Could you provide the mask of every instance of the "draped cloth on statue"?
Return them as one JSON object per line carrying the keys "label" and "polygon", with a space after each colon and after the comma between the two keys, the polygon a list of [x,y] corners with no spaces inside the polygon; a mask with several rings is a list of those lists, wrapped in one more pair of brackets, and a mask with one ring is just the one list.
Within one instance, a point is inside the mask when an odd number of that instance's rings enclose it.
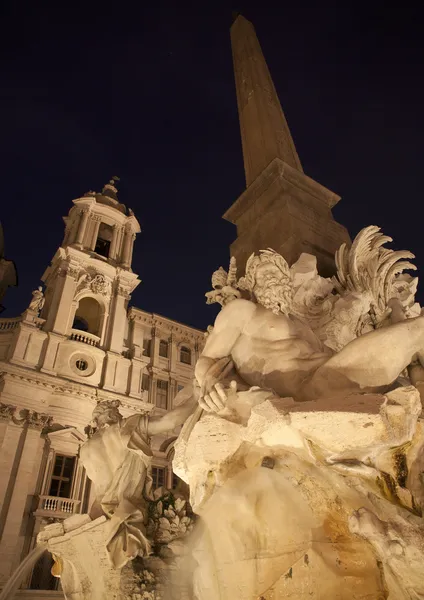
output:
{"label": "draped cloth on statue", "polygon": [[145,556],[151,553],[150,544],[146,537],[146,530],[148,502],[153,500],[151,469],[152,452],[149,445],[148,434],[148,417],[144,415],[133,415],[127,419],[101,428],[82,446],[80,456],[89,478],[93,481],[96,491],[96,500],[110,520],[108,524],[107,548],[112,565],[116,568],[120,568],[139,554]]}

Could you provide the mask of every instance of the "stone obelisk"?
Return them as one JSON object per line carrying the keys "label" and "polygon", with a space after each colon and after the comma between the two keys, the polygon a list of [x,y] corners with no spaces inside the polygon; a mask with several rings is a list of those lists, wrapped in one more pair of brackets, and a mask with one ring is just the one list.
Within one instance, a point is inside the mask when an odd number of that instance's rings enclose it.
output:
{"label": "stone obelisk", "polygon": [[334,254],[342,242],[351,242],[347,230],[333,219],[331,209],[341,198],[304,174],[293,140],[253,26],[248,20],[238,14],[231,28],[231,37],[239,118],[247,189],[227,211],[223,218],[237,225],[237,237],[231,246],[231,255],[236,257],[240,275],[250,254],[269,247],[282,254],[291,265],[303,251],[317,256],[320,275],[330,275],[334,269]]}

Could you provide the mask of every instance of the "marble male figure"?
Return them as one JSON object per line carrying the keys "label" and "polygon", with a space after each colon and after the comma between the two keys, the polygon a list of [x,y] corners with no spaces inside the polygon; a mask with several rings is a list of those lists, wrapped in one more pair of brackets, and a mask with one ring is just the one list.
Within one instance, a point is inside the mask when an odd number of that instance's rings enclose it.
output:
{"label": "marble male figure", "polygon": [[[408,366],[415,362],[415,379],[424,380],[424,316],[395,322],[393,316],[402,311],[392,310],[392,318],[389,325],[362,335],[351,341],[336,353],[322,343],[307,322],[290,313],[290,285],[287,272],[279,264],[278,260],[271,260],[271,252],[264,252],[255,262],[249,274],[251,281],[251,300],[241,298],[235,299],[224,306],[216,319],[213,330],[208,337],[204,350],[196,366],[195,375],[200,386],[204,386],[212,365],[226,356],[231,357],[237,374],[248,385],[272,390],[280,397],[292,397],[296,400],[301,401],[333,396],[337,394],[386,392]],[[214,411],[222,408],[223,385],[216,382],[210,382],[200,400],[200,404],[205,410]]]}
{"label": "marble male figure", "polygon": [[162,416],[152,416],[136,414],[124,419],[118,410],[119,402],[115,401],[100,402],[93,411],[93,420],[96,430],[81,447],[80,456],[88,476],[95,485],[96,499],[89,514],[94,519],[104,514],[109,518],[109,529],[107,543],[107,548],[112,565],[116,568],[120,568],[137,555],[146,556],[151,552],[145,529],[148,502],[153,500],[151,470],[152,453],[149,442],[151,436],[163,433],[181,425],[191,413],[197,404],[197,395],[193,393],[193,386],[188,386],[179,393],[181,405]]}

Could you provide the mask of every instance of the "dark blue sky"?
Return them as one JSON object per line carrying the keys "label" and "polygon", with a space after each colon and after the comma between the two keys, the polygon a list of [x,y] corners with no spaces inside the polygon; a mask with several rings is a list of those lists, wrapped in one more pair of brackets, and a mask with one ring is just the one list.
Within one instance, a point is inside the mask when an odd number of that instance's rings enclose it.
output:
{"label": "dark blue sky", "polygon": [[6,293],[4,317],[21,313],[63,236],[62,216],[68,214],[72,199],[91,189],[99,190],[112,175],[121,176],[120,200],[133,209],[143,228],[135,247],[133,268],[143,280],[131,299],[134,305],[204,329],[214,319],[215,309],[205,305],[204,292],[210,289],[210,273],[220,265],[228,266],[228,245],[235,238],[235,228],[220,217],[244,189],[244,175],[233,76],[229,31],[232,9],[237,9],[254,23],[306,173],[343,197],[333,214],[354,235],[365,225],[376,224],[395,239],[395,247],[409,249],[417,255],[417,264],[424,266],[421,175],[424,151],[423,37],[418,2],[405,2],[390,9],[387,2],[243,2],[238,7],[229,2],[160,2],[136,8],[122,2],[109,9],[104,3],[42,3],[3,1],[1,9],[0,68],[1,186],[0,217],[5,228],[6,255],[17,263],[19,287]]}

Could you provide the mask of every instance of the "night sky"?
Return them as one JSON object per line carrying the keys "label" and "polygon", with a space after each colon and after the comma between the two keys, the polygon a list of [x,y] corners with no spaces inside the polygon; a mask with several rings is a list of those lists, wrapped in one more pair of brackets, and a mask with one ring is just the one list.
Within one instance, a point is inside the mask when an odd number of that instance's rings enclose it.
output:
{"label": "night sky", "polygon": [[418,267],[424,268],[421,174],[423,170],[424,143],[423,36],[417,1],[389,7],[388,2],[245,2],[237,6],[229,2],[155,2],[143,8],[127,8],[126,2],[114,3],[113,9],[96,2],[79,3],[19,2],[10,0],[2,3],[0,47],[0,127],[1,186],[0,217],[5,230],[6,256],[16,262],[20,287],[7,291],[3,316],[14,316],[23,311],[63,237],[63,219],[75,199],[91,189],[98,191],[114,175],[121,177],[119,200],[134,210],[143,230],[136,242],[132,268],[143,280],[132,296],[132,304],[203,329],[213,321],[216,309],[205,305],[204,293],[210,289],[210,275],[219,265],[228,266],[228,246],[236,236],[235,227],[220,217],[245,188],[229,33],[233,8],[254,23],[306,174],[343,197],[332,213],[354,235],[364,226],[375,223],[396,240],[393,247],[414,251]]}

